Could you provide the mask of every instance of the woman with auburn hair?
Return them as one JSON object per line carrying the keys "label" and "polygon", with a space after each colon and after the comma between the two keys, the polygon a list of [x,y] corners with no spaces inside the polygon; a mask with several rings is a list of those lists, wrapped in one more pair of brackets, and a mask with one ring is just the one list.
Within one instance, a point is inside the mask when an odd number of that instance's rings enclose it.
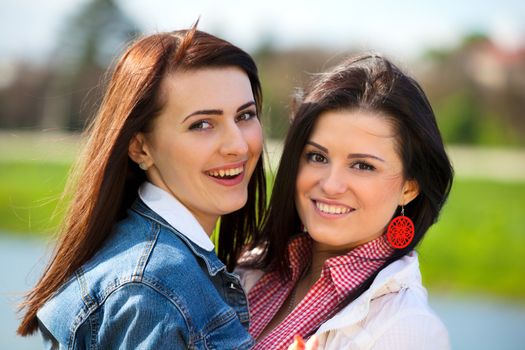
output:
{"label": "woman with auburn hair", "polygon": [[[42,334],[48,348],[81,349],[145,349],[204,348],[249,349],[254,343],[248,332],[248,314],[246,297],[237,275],[230,273],[248,236],[253,233],[264,210],[266,190],[262,159],[262,130],[259,118],[262,103],[261,88],[255,63],[247,53],[226,41],[194,28],[146,36],[133,43],[120,58],[116,65],[101,106],[87,132],[89,136],[75,181],[73,197],[54,256],[39,282],[29,294],[23,306],[26,311],[17,333],[28,336],[38,329]],[[210,237],[220,217],[217,257]]]}
{"label": "woman with auburn hair", "polygon": [[251,319],[250,332],[257,340],[256,349],[286,349],[298,334],[318,342],[317,349],[449,349],[447,330],[428,305],[426,290],[422,287],[417,255],[414,249],[437,218],[451,188],[453,174],[431,106],[419,85],[385,58],[372,55],[349,59],[315,79],[298,105],[286,139],[267,214],[261,234],[254,236],[253,249],[243,257],[243,267],[238,270],[248,295]]}

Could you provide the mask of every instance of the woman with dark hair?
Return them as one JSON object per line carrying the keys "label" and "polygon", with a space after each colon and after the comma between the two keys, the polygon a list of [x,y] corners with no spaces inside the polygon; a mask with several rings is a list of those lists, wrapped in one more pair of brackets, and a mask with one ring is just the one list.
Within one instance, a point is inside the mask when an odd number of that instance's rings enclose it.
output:
{"label": "woman with dark hair", "polygon": [[[70,207],[54,256],[42,277],[24,302],[25,314],[17,333],[26,336],[40,329],[48,348],[81,349],[137,349],[211,348],[248,349],[255,343],[248,333],[248,314],[246,298],[237,275],[230,273],[247,238],[257,226],[265,205],[265,179],[262,160],[262,129],[258,116],[263,102],[256,64],[248,54],[228,42],[194,28],[146,36],[133,43],[117,62],[100,109],[88,129],[89,139],[79,166]],[[217,257],[210,236],[220,218]]]}
{"label": "woman with dark hair", "polygon": [[315,334],[321,349],[445,349],[449,347],[447,331],[428,305],[414,249],[437,218],[451,188],[453,174],[431,106],[419,85],[385,58],[371,55],[347,60],[330,71],[318,76],[299,102],[287,135],[266,218],[261,233],[255,236],[251,251],[243,257],[242,280],[248,294],[251,320],[250,332],[257,341],[256,349],[286,349],[298,334],[309,337]]}

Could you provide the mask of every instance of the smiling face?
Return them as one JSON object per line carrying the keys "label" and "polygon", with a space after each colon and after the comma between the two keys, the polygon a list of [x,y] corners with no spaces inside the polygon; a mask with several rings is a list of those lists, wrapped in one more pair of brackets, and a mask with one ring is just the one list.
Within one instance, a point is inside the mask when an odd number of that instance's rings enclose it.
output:
{"label": "smiling face", "polygon": [[247,187],[262,150],[262,132],[249,79],[243,71],[234,67],[226,68],[211,68],[177,72],[170,74],[164,79],[161,92],[165,104],[161,114],[154,120],[152,131],[137,134],[130,144],[130,157],[137,163],[144,163],[149,181],[173,195],[189,209],[207,232],[211,233],[219,216],[238,210],[247,202]]}
{"label": "smiling face", "polygon": [[406,204],[418,195],[418,187],[416,181],[408,181],[403,178],[403,166],[397,148],[393,125],[385,116],[359,110],[325,112],[319,116],[314,129],[302,153],[296,183],[296,206],[301,220],[314,240],[323,248],[337,250],[348,250],[372,240],[383,234],[398,205]]}

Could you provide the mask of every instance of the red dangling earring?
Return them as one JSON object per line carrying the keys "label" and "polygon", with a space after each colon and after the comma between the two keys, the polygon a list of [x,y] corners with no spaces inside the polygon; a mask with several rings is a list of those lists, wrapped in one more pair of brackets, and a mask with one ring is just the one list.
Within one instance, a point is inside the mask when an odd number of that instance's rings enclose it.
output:
{"label": "red dangling earring", "polygon": [[393,219],[390,223],[387,230],[387,239],[391,246],[396,249],[402,249],[408,246],[412,241],[414,237],[414,225],[411,219],[404,215],[404,208],[402,205],[401,214]]}

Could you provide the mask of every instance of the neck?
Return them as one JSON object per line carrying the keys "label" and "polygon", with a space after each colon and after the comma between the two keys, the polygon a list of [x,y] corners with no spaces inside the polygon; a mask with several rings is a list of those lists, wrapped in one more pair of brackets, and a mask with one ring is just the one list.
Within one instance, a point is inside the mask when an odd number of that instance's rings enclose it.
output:
{"label": "neck", "polygon": [[218,217],[200,217],[195,213],[191,210],[190,210],[204,230],[209,237],[210,237],[214,230],[216,226],[218,219]]}
{"label": "neck", "polygon": [[203,229],[208,236],[210,238],[217,224],[218,220],[220,216],[218,215],[206,215],[206,213],[199,212],[188,206],[181,201],[179,200],[190,212],[194,217]]}
{"label": "neck", "polygon": [[164,181],[154,166],[149,169],[148,176],[148,181],[154,185],[169,193],[181,203],[187,209],[188,209],[198,222],[209,237],[210,237],[214,230],[218,221],[219,215],[206,215],[197,213],[197,211],[188,206],[184,201],[177,197],[171,189]]}
{"label": "neck", "polygon": [[348,253],[348,249],[344,250],[330,249],[325,246],[314,241],[312,248],[311,267],[310,265],[309,271],[305,277],[306,278],[310,279],[310,283],[312,284],[320,278],[323,266],[327,260],[333,257],[340,256]]}

